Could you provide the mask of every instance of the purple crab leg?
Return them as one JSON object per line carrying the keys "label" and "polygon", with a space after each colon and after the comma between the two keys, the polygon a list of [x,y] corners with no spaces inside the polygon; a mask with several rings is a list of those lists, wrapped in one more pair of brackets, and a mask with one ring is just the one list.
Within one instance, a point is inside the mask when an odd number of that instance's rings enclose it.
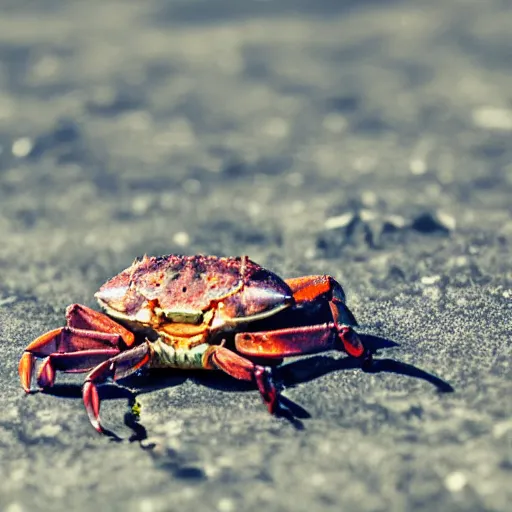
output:
{"label": "purple crab leg", "polygon": [[[53,385],[55,370],[50,366],[58,359],[49,356],[91,351],[91,356],[94,360],[96,352],[115,349],[118,353],[121,348],[132,346],[135,342],[134,335],[122,326],[105,315],[80,304],[73,304],[66,309],[67,326],[50,331],[40,336],[27,346],[20,360],[19,367],[20,380],[25,391],[30,392],[33,371],[37,358],[46,358],[37,378],[49,385]],[[61,370],[67,372],[86,371],[94,367],[98,362],[97,358],[88,368],[83,357],[69,358],[66,368]],[[71,361],[78,363],[78,368],[71,368]],[[43,371],[46,375],[41,377]]]}
{"label": "purple crab leg", "polygon": [[272,378],[271,368],[258,365],[222,346],[212,346],[207,354],[207,363],[213,367],[221,370],[233,377],[240,380],[251,381],[255,381],[264,402],[267,406],[270,413],[273,414],[278,410],[278,394]]}
{"label": "purple crab leg", "polygon": [[116,381],[129,375],[134,373],[151,361],[151,353],[148,342],[143,344],[129,350],[121,353],[101,363],[92,370],[88,375],[85,380],[82,391],[84,404],[90,421],[93,427],[100,433],[106,432],[101,424],[99,413],[100,411],[100,402],[97,385],[103,383],[110,378]]}

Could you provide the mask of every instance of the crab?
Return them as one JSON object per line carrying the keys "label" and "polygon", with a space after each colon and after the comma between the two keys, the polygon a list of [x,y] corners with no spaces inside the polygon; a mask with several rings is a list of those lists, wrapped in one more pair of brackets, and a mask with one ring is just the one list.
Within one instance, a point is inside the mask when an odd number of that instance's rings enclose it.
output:
{"label": "crab", "polygon": [[[34,372],[39,389],[49,388],[55,383],[56,372],[87,373],[82,389],[83,401],[91,424],[99,433],[107,433],[100,420],[100,400],[97,386],[108,380],[118,381],[143,368],[168,368],[220,370],[234,378],[255,383],[270,413],[277,413],[279,406],[279,395],[272,376],[272,368],[281,364],[286,357],[316,353],[334,349],[344,351],[350,356],[360,359],[363,366],[371,364],[371,352],[367,350],[353,328],[357,322],[345,303],[345,294],[340,284],[330,275],[306,276],[284,280],[246,257],[232,257],[167,255],[160,257],[143,257],[101,286],[95,297],[106,312],[101,313],[83,305],[73,304],[66,309],[66,325],[43,334],[27,346],[20,360],[19,373],[24,391],[30,393]],[[41,359],[39,367],[36,373],[36,362]]]}

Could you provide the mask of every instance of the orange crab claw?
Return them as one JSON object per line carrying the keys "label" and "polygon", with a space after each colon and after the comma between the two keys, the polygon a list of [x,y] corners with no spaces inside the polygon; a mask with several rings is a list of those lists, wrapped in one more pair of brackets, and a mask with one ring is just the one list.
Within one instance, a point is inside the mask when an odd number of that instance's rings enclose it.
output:
{"label": "orange crab claw", "polygon": [[26,393],[30,393],[31,389],[31,384],[33,371],[35,363],[35,357],[29,352],[24,352],[20,360],[18,369],[21,382],[23,388]]}

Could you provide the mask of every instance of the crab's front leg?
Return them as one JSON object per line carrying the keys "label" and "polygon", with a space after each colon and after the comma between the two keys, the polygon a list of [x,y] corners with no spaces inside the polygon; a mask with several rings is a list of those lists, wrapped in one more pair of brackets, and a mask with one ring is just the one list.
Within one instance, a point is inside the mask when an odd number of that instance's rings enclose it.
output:
{"label": "crab's front leg", "polygon": [[360,339],[352,328],[358,324],[352,313],[346,305],[346,301],[345,294],[342,287],[332,276],[326,275],[315,275],[289,279],[286,281],[294,293],[294,298],[297,304],[323,300],[327,301],[331,310],[332,318],[338,332],[338,336],[343,345],[344,350],[352,357],[362,358],[367,365],[371,360],[371,353],[365,349]]}
{"label": "crab's front leg", "polygon": [[134,334],[105,315],[80,304],[73,304],[67,308],[66,313],[67,326],[47,332],[39,337],[27,346],[20,360],[19,367],[20,380],[25,391],[29,393],[36,359],[40,358],[44,359],[37,376],[38,385],[42,388],[52,386],[55,379],[55,371],[60,371],[77,373],[89,371],[101,362],[114,356],[119,353],[121,349],[133,345],[135,341]]}
{"label": "crab's front leg", "polygon": [[99,414],[100,410],[100,401],[97,388],[97,385],[103,383],[110,378],[115,381],[129,376],[148,364],[151,360],[151,352],[148,341],[142,344],[119,354],[101,363],[92,370],[87,376],[84,383],[82,392],[84,404],[90,421],[93,427],[100,433],[106,433],[101,423]]}
{"label": "crab's front leg", "polygon": [[309,276],[286,280],[294,294],[294,298],[297,305],[311,303],[324,300],[328,302],[331,312],[332,320],[323,324],[285,328],[276,330],[248,333],[238,333],[235,337],[235,344],[238,351],[246,355],[273,358],[279,358],[311,353],[316,353],[333,349],[343,350],[352,357],[360,358],[365,367],[371,364],[371,352],[365,348],[361,340],[353,328],[357,322],[345,303],[345,295],[341,286],[329,275]]}
{"label": "crab's front leg", "polygon": [[258,365],[222,346],[212,345],[205,355],[204,364],[206,368],[215,368],[223,371],[236,379],[248,381],[255,381],[261,395],[271,414],[276,413],[278,406],[278,394],[272,378],[271,368]]}

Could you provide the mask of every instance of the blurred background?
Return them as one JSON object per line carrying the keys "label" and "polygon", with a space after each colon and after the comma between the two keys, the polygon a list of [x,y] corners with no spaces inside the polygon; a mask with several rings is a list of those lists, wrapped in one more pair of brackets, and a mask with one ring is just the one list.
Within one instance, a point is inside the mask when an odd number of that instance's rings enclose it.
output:
{"label": "blurred background", "polygon": [[[85,509],[155,511],[172,509],[170,502],[196,510],[292,510],[504,510],[512,498],[504,483],[510,479],[510,435],[512,428],[503,398],[509,388],[510,325],[512,208],[512,14],[508,0],[245,0],[0,0],[0,350],[4,363],[0,381],[8,397],[0,444],[5,462],[0,490],[0,508],[4,511]],[[329,272],[346,286],[350,305],[367,332],[402,343],[392,356],[423,367],[471,393],[439,402],[430,385],[391,374],[334,373],[289,391],[314,417],[302,438],[287,424],[266,417],[255,394],[246,392],[233,409],[234,394],[186,383],[183,391],[161,389],[144,397],[147,427],[161,449],[158,465],[134,445],[108,446],[90,430],[80,401],[48,396],[21,397],[15,366],[23,347],[37,335],[62,323],[64,307],[75,301],[94,306],[93,294],[100,284],[144,253],[247,255],[285,277]],[[183,455],[199,472],[175,476]],[[111,414],[122,418],[124,402]]]}

